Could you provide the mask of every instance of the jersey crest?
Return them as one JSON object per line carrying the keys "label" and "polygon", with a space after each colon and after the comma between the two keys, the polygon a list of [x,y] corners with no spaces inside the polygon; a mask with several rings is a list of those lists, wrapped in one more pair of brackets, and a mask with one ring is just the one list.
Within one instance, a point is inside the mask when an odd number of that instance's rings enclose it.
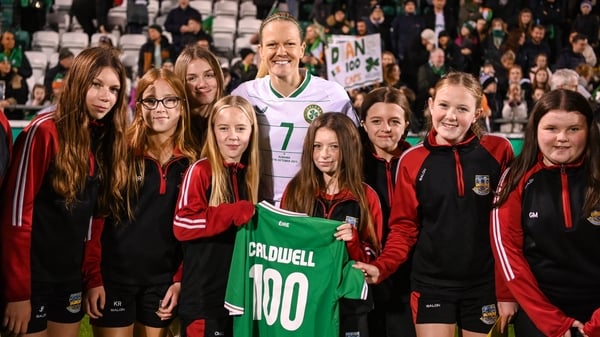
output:
{"label": "jersey crest", "polygon": [[476,175],[475,178],[475,185],[472,190],[478,195],[483,196],[487,195],[489,194],[491,189],[490,184],[490,179],[489,175]]}
{"label": "jersey crest", "polygon": [[309,124],[320,115],[323,114],[323,110],[319,105],[313,104],[309,104],[304,110],[304,117],[307,123],[309,123]]}

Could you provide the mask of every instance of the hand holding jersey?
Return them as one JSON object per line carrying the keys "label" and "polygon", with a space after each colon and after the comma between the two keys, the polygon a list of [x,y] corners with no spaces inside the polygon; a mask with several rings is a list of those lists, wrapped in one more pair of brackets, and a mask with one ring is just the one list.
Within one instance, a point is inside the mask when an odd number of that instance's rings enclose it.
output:
{"label": "hand holding jersey", "polygon": [[[366,299],[368,289],[361,273],[352,268],[345,246],[341,241],[335,240],[331,233],[335,231],[341,222],[320,218],[315,218],[302,214],[279,209],[265,202],[261,202],[256,207],[256,213],[251,222],[238,229],[225,300],[225,306],[234,316],[234,334],[239,337],[260,335],[279,336],[338,336],[338,302],[340,298]],[[318,317],[318,319],[306,319],[309,317]]]}

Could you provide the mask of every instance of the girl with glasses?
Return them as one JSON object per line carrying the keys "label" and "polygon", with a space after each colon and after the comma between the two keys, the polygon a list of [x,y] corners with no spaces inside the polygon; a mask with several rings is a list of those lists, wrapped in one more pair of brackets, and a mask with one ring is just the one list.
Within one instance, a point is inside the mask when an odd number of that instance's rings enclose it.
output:
{"label": "girl with glasses", "polygon": [[175,316],[175,309],[179,300],[181,274],[177,273],[182,261],[181,245],[174,237],[172,227],[174,210],[183,175],[191,162],[195,161],[199,154],[189,127],[190,115],[185,99],[185,88],[180,79],[171,71],[162,69],[151,69],[139,80],[135,117],[127,133],[129,145],[127,185],[125,191],[125,212],[118,217],[110,216],[95,219],[92,225],[91,238],[87,243],[84,267],[86,286],[85,308],[96,337],[111,336],[165,336],[170,323]]}

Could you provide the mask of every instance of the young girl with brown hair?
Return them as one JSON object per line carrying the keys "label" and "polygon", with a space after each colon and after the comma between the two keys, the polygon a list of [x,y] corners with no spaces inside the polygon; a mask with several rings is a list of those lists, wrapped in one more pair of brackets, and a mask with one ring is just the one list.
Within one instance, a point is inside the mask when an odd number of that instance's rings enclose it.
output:
{"label": "young girl with brown hair", "polygon": [[[338,240],[345,241],[351,260],[368,262],[373,260],[380,250],[382,233],[382,216],[380,202],[376,192],[362,181],[362,151],[358,131],[351,119],[340,113],[325,113],[314,120],[310,125],[305,139],[302,153],[300,170],[290,182],[283,195],[281,207],[288,210],[307,214],[313,216],[343,221],[334,234]],[[348,333],[358,333],[362,336],[368,335],[367,313],[372,309],[372,300],[366,301],[341,299],[340,305],[340,336],[344,336]]]}
{"label": "young girl with brown hair", "polygon": [[93,215],[121,214],[124,204],[123,189],[127,183],[125,127],[127,122],[125,94],[126,73],[117,53],[112,49],[90,48],[81,52],[75,59],[65,81],[65,91],[60,97],[55,111],[40,115],[25,128],[16,141],[14,157],[9,169],[2,194],[4,198],[2,217],[2,273],[5,284],[3,296],[5,307],[3,324],[8,330],[17,335],[44,332],[49,336],[76,337],[83,314],[81,265],[83,260],[84,244]]}

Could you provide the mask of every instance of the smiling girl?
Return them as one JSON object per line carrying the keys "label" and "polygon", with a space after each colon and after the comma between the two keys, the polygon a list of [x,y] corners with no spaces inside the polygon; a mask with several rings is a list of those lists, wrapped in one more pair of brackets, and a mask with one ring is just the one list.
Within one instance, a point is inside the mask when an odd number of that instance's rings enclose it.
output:
{"label": "smiling girl", "polygon": [[[402,91],[391,87],[386,87],[373,90],[367,94],[360,113],[362,130],[364,155],[363,170],[365,182],[376,191],[380,199],[383,216],[383,228],[382,245],[384,246],[389,231],[388,222],[393,196],[393,190],[396,183],[396,171],[401,154],[411,146],[406,140],[411,113],[408,101]],[[369,315],[369,327],[371,336],[415,336],[409,303],[410,287],[410,262],[401,266],[384,284],[373,287],[375,308]]]}
{"label": "smiling girl", "polygon": [[[382,219],[381,206],[376,192],[362,181],[362,152],[358,132],[351,119],[340,113],[326,113],[314,119],[309,128],[303,145],[301,169],[289,183],[283,196],[281,205],[283,209],[307,214],[311,216],[343,221],[344,223],[338,227],[336,233],[332,233],[337,239],[345,241],[350,258],[356,261],[371,262],[380,250],[382,231]],[[367,313],[372,310],[373,303],[370,295],[367,301],[343,299],[340,302],[340,336],[368,336]]]}
{"label": "smiling girl", "polygon": [[183,175],[191,162],[195,161],[199,155],[194,139],[189,128],[190,116],[185,99],[185,89],[183,84],[173,72],[162,69],[151,69],[138,81],[135,116],[127,134],[130,147],[128,162],[128,181],[126,193],[127,210],[119,219],[113,216],[95,219],[92,225],[91,238],[86,245],[84,271],[86,286],[85,308],[96,337],[109,336],[138,336],[157,337],[166,335],[168,325],[174,317],[179,295],[181,275],[175,275],[182,261],[181,245],[174,237],[172,229],[174,209]]}
{"label": "smiling girl", "polygon": [[175,65],[175,72],[180,79],[184,82],[186,89],[186,93],[191,113],[191,125],[192,133],[196,138],[196,142],[202,147],[205,141],[208,128],[208,118],[213,106],[217,100],[224,96],[224,78],[220,63],[216,57],[209,51],[194,44],[186,46],[177,59]]}
{"label": "smiling girl", "polygon": [[600,134],[590,105],[583,96],[574,91],[558,89],[545,94],[532,109],[530,118],[525,130],[523,149],[501,180],[495,208],[492,213],[493,225],[491,233],[498,274],[498,278],[504,281],[497,286],[498,299],[513,305],[513,314],[518,302],[521,309],[515,317],[515,334],[519,336],[576,336],[577,330],[583,334],[583,323],[590,320],[593,312],[599,307],[600,297],[597,287],[600,282],[600,253],[597,248],[600,242]]}
{"label": "smiling girl", "polygon": [[4,199],[1,218],[2,278],[5,283],[3,298],[5,306],[3,326],[15,334],[30,334],[42,332],[52,337],[77,337],[79,329],[79,322],[83,316],[81,267],[85,240],[93,215],[121,214],[124,198],[122,192],[127,180],[125,129],[127,118],[124,88],[126,73],[117,53],[112,49],[90,48],[81,52],[75,59],[64,85],[65,91],[60,97],[55,111],[40,115],[26,127],[16,140],[14,158],[9,168],[2,194]]}
{"label": "smiling girl", "polygon": [[196,337],[213,336],[232,337],[232,318],[224,307],[225,293],[234,246],[236,227],[247,223],[254,214],[254,205],[257,201],[259,172],[258,139],[256,116],[252,107],[244,98],[237,96],[226,96],[216,102],[209,117],[209,128],[207,132],[207,140],[202,151],[203,158],[191,165],[184,178],[176,208],[173,229],[176,238],[182,242],[184,256],[183,261],[184,266],[179,311],[182,327],[182,337]]}
{"label": "smiling girl", "polygon": [[508,139],[482,133],[477,123],[481,110],[482,90],[477,80],[471,74],[453,72],[436,83],[434,95],[428,100],[432,126],[423,143],[406,151],[400,159],[389,223],[390,231],[382,253],[372,265],[356,264],[367,272],[367,281],[379,282],[391,275],[409,256],[414,246],[411,277],[411,303],[417,336],[453,337],[457,326],[462,330],[462,335],[468,337],[485,336],[497,319],[496,300],[494,290],[494,268],[489,236],[490,215],[493,193],[501,174],[514,155]]}

